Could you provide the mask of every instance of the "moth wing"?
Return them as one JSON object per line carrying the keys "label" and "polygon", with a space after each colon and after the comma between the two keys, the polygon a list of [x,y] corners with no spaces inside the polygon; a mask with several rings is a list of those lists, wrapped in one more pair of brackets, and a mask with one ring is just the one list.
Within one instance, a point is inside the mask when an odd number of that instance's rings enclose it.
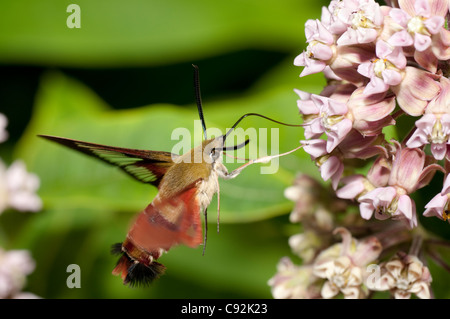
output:
{"label": "moth wing", "polygon": [[137,217],[135,222],[128,233],[128,237],[138,246],[147,251],[152,251],[160,249],[168,250],[173,246],[179,244],[184,244],[190,247],[195,247],[202,243],[202,227],[200,215],[200,205],[196,195],[198,182],[196,182],[179,193],[175,196],[169,199],[160,200],[157,198],[142,212]]}
{"label": "moth wing", "polygon": [[174,163],[173,161],[178,155],[168,152],[132,149],[109,146],[81,141],[53,136],[43,135],[39,136],[58,143],[65,146],[101,160],[107,163],[118,167],[137,180],[141,182],[151,184],[158,187],[162,178],[167,171]]}

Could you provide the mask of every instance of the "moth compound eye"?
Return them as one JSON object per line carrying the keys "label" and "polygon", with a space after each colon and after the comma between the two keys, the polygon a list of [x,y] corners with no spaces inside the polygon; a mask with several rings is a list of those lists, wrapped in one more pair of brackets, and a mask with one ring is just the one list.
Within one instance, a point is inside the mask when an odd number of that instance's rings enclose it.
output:
{"label": "moth compound eye", "polygon": [[210,154],[211,159],[214,161],[216,161],[220,155],[220,153],[217,149],[213,148],[212,147]]}

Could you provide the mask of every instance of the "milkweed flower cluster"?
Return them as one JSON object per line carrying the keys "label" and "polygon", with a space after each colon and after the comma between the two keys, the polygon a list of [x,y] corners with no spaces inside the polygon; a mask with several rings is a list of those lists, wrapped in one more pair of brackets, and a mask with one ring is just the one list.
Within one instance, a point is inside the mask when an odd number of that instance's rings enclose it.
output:
{"label": "milkweed flower cluster", "polygon": [[[302,232],[291,236],[288,241],[293,253],[303,261],[303,265],[296,265],[289,257],[283,257],[278,264],[277,273],[268,281],[274,298],[332,298],[340,295],[346,298],[369,298],[376,292],[390,292],[394,298],[409,298],[413,296],[420,298],[428,298],[432,297],[431,286],[432,278],[428,267],[420,260],[421,250],[425,245],[431,252],[436,244],[449,247],[450,243],[432,238],[426,240],[422,238],[424,231],[414,232],[407,223],[390,219],[381,221],[373,220],[367,221],[359,216],[359,207],[354,201],[338,198],[332,187],[326,187],[306,174],[300,174],[296,179],[294,185],[286,189],[285,196],[296,203],[290,215],[290,222],[301,224]],[[407,254],[402,250],[409,247]],[[444,262],[438,256],[439,262]]]}
{"label": "milkweed flower cluster", "polygon": [[19,299],[34,299],[39,297],[31,293],[22,291],[22,290],[26,283],[26,277],[34,271],[35,267],[35,263],[28,251],[24,250],[15,250],[5,251],[0,248],[0,299],[10,298]]}
{"label": "milkweed flower cluster", "polygon": [[[25,164],[20,160],[15,160],[8,168],[6,165],[0,158],[0,214],[9,208],[23,212],[36,212],[41,210],[42,206],[42,201],[36,193],[40,184],[39,178],[35,174],[27,172]],[[6,140],[8,136],[8,132],[6,131],[7,119],[4,115],[0,113],[0,143]]]}
{"label": "milkweed flower cluster", "polygon": [[40,197],[36,193],[39,187],[39,178],[34,174],[27,172],[25,164],[20,160],[16,160],[7,168],[4,163],[0,162],[0,213],[9,208],[23,212],[37,212],[41,210],[42,204]]}
{"label": "milkweed flower cluster", "polygon": [[[20,160],[15,160],[8,168],[0,157],[0,215],[6,210],[13,210],[23,212],[37,212],[41,210],[42,206],[42,202],[36,192],[39,187],[39,178],[34,174],[27,172],[25,164]],[[10,298],[21,299],[40,298],[31,293],[22,291],[26,284],[26,277],[34,271],[35,267],[35,263],[29,251],[25,250],[5,250],[0,247],[0,299]],[[6,128],[8,122],[6,116],[0,113],[0,142],[6,141],[9,135]]]}
{"label": "milkweed flower cluster", "polygon": [[[327,7],[323,7],[320,19],[305,22],[306,50],[295,58],[294,65],[303,67],[300,77],[322,72],[327,80],[327,86],[318,94],[295,90],[299,97],[297,105],[303,120],[304,140],[300,141],[318,168],[322,179],[330,182],[333,195],[329,200],[334,203],[341,199],[341,205],[330,204],[326,211],[330,222],[326,230],[311,221],[322,218],[325,202],[312,198],[302,174],[285,195],[297,203],[290,221],[303,223],[303,232],[289,241],[293,250],[310,267],[317,280],[314,285],[322,280],[321,297],[330,298],[340,293],[347,298],[365,298],[380,290],[389,290],[395,298],[409,298],[412,294],[420,298],[428,298],[432,295],[430,291],[431,275],[421,259],[421,249],[406,253],[399,251],[391,261],[378,261],[387,249],[416,241],[415,237],[433,237],[424,231],[418,220],[420,215],[448,220],[450,187],[450,82],[450,33],[448,29],[449,5],[448,0],[390,0],[383,6],[372,0],[332,0]],[[367,284],[366,271],[370,262],[379,267],[379,281],[375,284]],[[430,188],[437,183],[439,191],[426,198],[425,204],[417,202],[417,194],[424,187]],[[348,220],[348,214],[353,209],[361,220]],[[331,235],[331,229],[342,237],[342,243],[336,244],[336,237]],[[305,214],[300,206],[308,206],[309,213]],[[271,280],[272,289],[277,289],[276,280]],[[427,238],[422,238],[421,244],[428,245]],[[311,201],[304,201],[306,191]],[[346,214],[346,218],[336,218],[340,214]]]}

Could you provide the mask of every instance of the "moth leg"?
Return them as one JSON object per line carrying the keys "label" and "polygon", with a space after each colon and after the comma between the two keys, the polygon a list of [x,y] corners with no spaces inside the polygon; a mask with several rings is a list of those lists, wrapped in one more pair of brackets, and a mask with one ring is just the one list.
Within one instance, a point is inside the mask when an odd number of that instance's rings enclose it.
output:
{"label": "moth leg", "polygon": [[218,180],[219,179],[216,179],[217,191],[217,233],[219,233],[220,215],[220,186]]}
{"label": "moth leg", "polygon": [[207,220],[207,208],[206,208],[203,213],[204,215],[205,226],[204,229],[205,229],[204,234],[203,249],[203,254],[202,252],[203,257],[205,255],[207,239],[207,229],[208,225]]}

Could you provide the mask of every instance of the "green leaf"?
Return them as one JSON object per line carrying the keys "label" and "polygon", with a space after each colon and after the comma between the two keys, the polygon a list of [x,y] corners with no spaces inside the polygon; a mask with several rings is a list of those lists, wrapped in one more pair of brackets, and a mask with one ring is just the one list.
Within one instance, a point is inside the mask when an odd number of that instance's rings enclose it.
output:
{"label": "green leaf", "polygon": [[278,1],[262,0],[241,1],[237,0],[219,1],[197,0],[190,1],[176,0],[161,1],[141,0],[122,1],[118,0],[79,0],[81,28],[68,28],[67,20],[73,12],[67,12],[67,8],[71,1],[51,0],[42,0],[38,2],[31,0],[2,0],[0,4],[0,11],[5,13],[0,21],[0,29],[5,31],[0,34],[0,60],[4,62],[33,63],[48,65],[83,66],[121,66],[166,64],[208,57],[249,48],[290,52],[298,50],[298,46],[304,42],[303,26],[307,19],[320,17],[320,6],[326,2],[287,0]]}

